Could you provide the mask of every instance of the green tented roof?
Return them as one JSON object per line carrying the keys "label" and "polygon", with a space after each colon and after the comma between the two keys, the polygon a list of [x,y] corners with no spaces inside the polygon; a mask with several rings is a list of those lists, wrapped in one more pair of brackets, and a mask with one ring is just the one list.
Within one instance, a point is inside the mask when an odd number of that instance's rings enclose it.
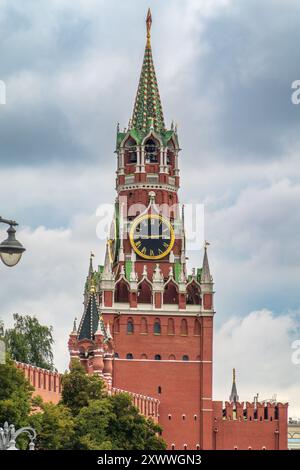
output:
{"label": "green tented roof", "polygon": [[181,270],[181,263],[179,262],[175,262],[174,265],[174,275],[176,282],[180,282],[179,281]]}

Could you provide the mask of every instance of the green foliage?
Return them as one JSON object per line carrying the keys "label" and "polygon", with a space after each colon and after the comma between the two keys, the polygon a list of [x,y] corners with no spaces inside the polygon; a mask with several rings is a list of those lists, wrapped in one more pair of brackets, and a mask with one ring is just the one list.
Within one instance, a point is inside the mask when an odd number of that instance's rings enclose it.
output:
{"label": "green foliage", "polygon": [[113,447],[110,438],[109,425],[112,413],[112,406],[108,397],[101,400],[94,400],[90,401],[88,406],[82,408],[76,417],[76,431],[78,438],[78,448],[88,450],[111,450]]}
{"label": "green foliage", "polygon": [[[130,396],[124,393],[110,396],[106,393],[105,385],[100,377],[87,375],[79,362],[75,362],[70,372],[65,374],[63,378],[63,390],[61,402],[57,405],[50,403],[46,403],[38,396],[31,398],[32,388],[21,370],[17,369],[13,361],[7,357],[7,362],[0,365],[0,426],[7,420],[18,428],[30,424],[37,432],[36,448],[53,450],[68,449],[95,450],[109,450],[113,449],[126,450],[136,449],[151,450],[164,449],[166,446],[163,440],[157,436],[161,428],[152,421],[142,416],[132,404]],[[22,448],[28,448],[27,438],[19,438],[17,445]]]}
{"label": "green foliage", "polygon": [[162,429],[152,421],[140,415],[137,408],[132,405],[130,394],[119,394],[112,396],[107,395],[102,379],[96,376],[87,375],[78,360],[74,362],[70,372],[64,375],[63,380],[62,404],[70,408],[75,420],[75,431],[76,435],[73,448],[91,450],[108,450],[112,449],[129,450],[133,449],[156,450],[167,448],[165,442],[157,435]]}
{"label": "green foliage", "polygon": [[73,449],[73,442],[75,438],[74,423],[73,417],[69,409],[61,404],[57,405],[50,403],[43,403],[41,406],[41,412],[30,415],[30,424],[37,431],[36,449],[41,450],[52,450]]}
{"label": "green foliage", "polygon": [[65,373],[62,379],[62,384],[63,388],[62,393],[62,403],[69,407],[73,415],[77,415],[82,408],[88,406],[90,400],[95,400],[100,399],[105,395],[104,386],[102,379],[95,375],[91,376],[86,374],[84,369],[78,360],[73,362],[70,373]]}
{"label": "green foliage", "polygon": [[22,371],[18,370],[12,360],[7,356],[5,364],[0,364],[0,425],[2,426],[6,420],[10,424],[14,423],[17,428],[25,425],[28,423],[28,417],[31,406],[31,396],[33,389],[25,377]]}
{"label": "green foliage", "polygon": [[15,323],[13,328],[6,330],[4,336],[7,349],[14,360],[34,365],[38,367],[44,368],[49,370],[53,370],[53,359],[52,346],[54,342],[52,334],[52,327],[43,326],[39,322],[36,317],[22,316],[18,314],[13,315]]}
{"label": "green foliage", "polygon": [[110,434],[113,444],[113,449],[132,450],[161,450],[166,448],[166,443],[156,434],[161,431],[161,427],[153,422],[151,419],[147,419],[139,413],[138,409],[133,405],[129,394],[121,393],[110,397],[110,401],[112,406],[112,412],[109,427]]}

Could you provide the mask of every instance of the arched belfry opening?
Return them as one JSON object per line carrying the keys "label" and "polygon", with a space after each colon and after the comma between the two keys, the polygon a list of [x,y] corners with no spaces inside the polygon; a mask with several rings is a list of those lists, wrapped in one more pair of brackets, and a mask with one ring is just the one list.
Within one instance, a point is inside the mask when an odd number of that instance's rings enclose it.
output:
{"label": "arched belfry opening", "polygon": [[194,281],[187,285],[187,294],[186,303],[189,305],[201,305],[201,293],[200,286]]}
{"label": "arched belfry opening", "polygon": [[157,163],[159,162],[159,142],[151,136],[145,141],[145,162],[146,164]]}
{"label": "arched belfry opening", "polygon": [[114,297],[114,301],[120,303],[128,303],[129,301],[129,287],[127,283],[124,279],[122,279],[116,284],[115,288]]}
{"label": "arched belfry opening", "polygon": [[177,304],[178,302],[178,290],[176,285],[173,281],[169,281],[165,286],[163,297],[163,303],[166,304]]}
{"label": "arched belfry opening", "polygon": [[124,148],[125,146],[125,165],[128,164],[136,164],[137,162],[137,145],[135,140],[130,136],[129,136],[125,143]]}
{"label": "arched belfry opening", "polygon": [[149,282],[145,279],[144,279],[139,283],[138,288],[138,303],[151,304],[152,302],[152,288]]}

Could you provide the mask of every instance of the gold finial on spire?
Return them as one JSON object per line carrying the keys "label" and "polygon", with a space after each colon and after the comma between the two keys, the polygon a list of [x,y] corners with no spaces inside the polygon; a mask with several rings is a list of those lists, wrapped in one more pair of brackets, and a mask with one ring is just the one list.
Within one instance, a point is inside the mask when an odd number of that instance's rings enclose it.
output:
{"label": "gold finial on spire", "polygon": [[236,381],[236,372],[234,367],[233,369],[233,381],[234,385]]}
{"label": "gold finial on spire", "polygon": [[92,276],[90,287],[90,293],[95,293],[96,289],[95,282],[94,278]]}
{"label": "gold finial on spire", "polygon": [[149,7],[147,14],[146,22],[147,32],[147,47],[150,48],[151,46],[151,41],[150,43],[151,36],[151,32],[150,34],[152,22],[152,17],[150,8]]}

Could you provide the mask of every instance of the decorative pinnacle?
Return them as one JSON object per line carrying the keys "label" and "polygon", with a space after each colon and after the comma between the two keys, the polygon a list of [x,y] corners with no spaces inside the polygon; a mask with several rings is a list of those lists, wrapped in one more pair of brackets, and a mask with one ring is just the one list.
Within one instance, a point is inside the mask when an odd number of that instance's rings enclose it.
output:
{"label": "decorative pinnacle", "polygon": [[233,382],[235,385],[236,381],[236,372],[234,367],[233,369]]}
{"label": "decorative pinnacle", "polygon": [[150,8],[149,7],[147,14],[146,20],[147,36],[147,48],[150,48],[151,46],[151,33],[152,17]]}
{"label": "decorative pinnacle", "polygon": [[72,333],[76,334],[77,332],[77,318],[75,317],[73,324],[73,329]]}

